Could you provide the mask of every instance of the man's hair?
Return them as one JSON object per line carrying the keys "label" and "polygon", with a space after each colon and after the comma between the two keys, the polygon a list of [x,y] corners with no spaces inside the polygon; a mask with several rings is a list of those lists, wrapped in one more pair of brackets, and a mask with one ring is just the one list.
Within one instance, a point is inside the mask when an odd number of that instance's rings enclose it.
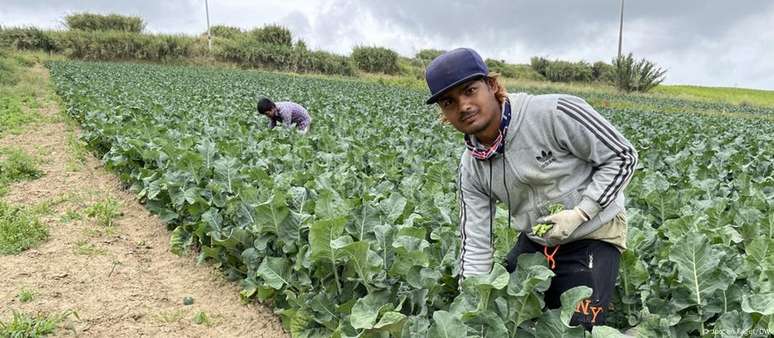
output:
{"label": "man's hair", "polygon": [[268,111],[276,107],[274,103],[269,99],[264,97],[264,98],[259,99],[257,103],[257,107],[258,113],[263,114],[265,115]]}
{"label": "man's hair", "polygon": [[507,90],[500,80],[500,73],[490,73],[485,79],[485,81],[491,81],[492,87],[494,87],[495,92],[495,96],[498,102],[502,105],[506,99],[508,95]]}
{"label": "man's hair", "polygon": [[[500,73],[490,72],[487,76],[477,80],[482,80],[493,88],[495,97],[499,104],[502,105],[507,97],[508,95],[507,90],[500,80]],[[439,112],[439,121],[443,123],[449,123],[445,115],[441,109]]]}

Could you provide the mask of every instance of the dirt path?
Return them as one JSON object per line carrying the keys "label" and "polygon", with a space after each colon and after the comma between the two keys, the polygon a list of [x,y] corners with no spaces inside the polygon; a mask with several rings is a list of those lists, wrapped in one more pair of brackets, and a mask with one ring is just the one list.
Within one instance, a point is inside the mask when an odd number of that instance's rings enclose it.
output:
{"label": "dirt path", "polygon": [[[46,175],[38,179],[14,184],[3,199],[11,204],[40,206],[45,210],[41,220],[49,226],[49,239],[35,248],[16,255],[0,256],[0,318],[9,319],[13,310],[31,313],[60,313],[69,309],[77,312],[78,318],[71,316],[56,334],[61,336],[102,337],[131,336],[202,337],[286,337],[277,317],[269,309],[259,304],[241,305],[237,283],[228,282],[214,267],[196,264],[194,257],[179,257],[169,252],[169,234],[162,223],[134,199],[132,194],[121,189],[118,179],[107,172],[93,156],[85,151],[74,136],[78,129],[60,115],[56,102],[49,99],[38,109],[44,121],[27,127],[25,133],[0,137],[0,147],[17,147],[41,159],[40,168]],[[118,201],[122,215],[116,218],[115,225],[108,227],[87,216],[87,208],[107,200]],[[17,296],[22,290],[31,291],[34,296],[30,302],[22,303]],[[48,71],[37,64],[31,71],[48,81]],[[198,312],[204,312],[209,320],[199,325],[193,321]],[[191,305],[183,305],[183,299],[190,296],[195,302]]]}

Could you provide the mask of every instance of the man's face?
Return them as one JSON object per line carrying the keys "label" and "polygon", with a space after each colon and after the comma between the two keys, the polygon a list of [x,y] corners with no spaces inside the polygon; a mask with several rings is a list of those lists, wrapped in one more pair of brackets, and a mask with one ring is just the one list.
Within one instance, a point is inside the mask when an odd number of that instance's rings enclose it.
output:
{"label": "man's face", "polygon": [[499,121],[500,106],[495,96],[494,88],[487,81],[479,79],[464,83],[452,89],[439,99],[437,103],[440,107],[446,118],[457,130],[466,134],[477,135],[488,129],[495,129],[499,127],[500,119]]}
{"label": "man's face", "polygon": [[277,115],[278,108],[274,107],[275,108],[272,108],[266,112],[266,115],[271,118],[275,117],[276,113]]}

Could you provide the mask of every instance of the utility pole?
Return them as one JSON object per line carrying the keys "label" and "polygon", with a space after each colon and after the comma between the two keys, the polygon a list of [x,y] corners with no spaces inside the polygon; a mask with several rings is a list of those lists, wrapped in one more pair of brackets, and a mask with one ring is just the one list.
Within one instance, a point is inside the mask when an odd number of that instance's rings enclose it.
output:
{"label": "utility pole", "polygon": [[[211,52],[212,46],[212,38],[210,28],[210,24],[208,6],[208,2],[209,1],[205,0],[205,9],[206,13],[207,29],[208,47],[208,51]],[[620,53],[620,45],[619,47],[619,55]]]}
{"label": "utility pole", "polygon": [[621,0],[620,22],[619,27],[619,33],[618,54],[618,58],[620,58],[622,53],[622,32],[623,22],[624,4],[624,0]]}

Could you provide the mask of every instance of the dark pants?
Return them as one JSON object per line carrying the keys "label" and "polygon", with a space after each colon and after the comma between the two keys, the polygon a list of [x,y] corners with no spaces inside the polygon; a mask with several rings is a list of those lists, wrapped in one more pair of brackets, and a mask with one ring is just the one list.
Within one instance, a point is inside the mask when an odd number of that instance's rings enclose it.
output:
{"label": "dark pants", "polygon": [[[576,311],[571,318],[570,325],[583,325],[589,332],[593,325],[605,325],[609,305],[615,288],[616,279],[618,274],[620,253],[618,249],[611,244],[599,240],[585,239],[561,245],[553,256],[556,265],[552,269],[555,274],[547,291],[544,298],[548,308],[552,309],[561,307],[560,297],[563,292],[577,286],[584,285],[594,289],[591,298],[576,305]],[[507,269],[509,273],[515,271],[517,266],[517,257],[524,253],[544,253],[545,247],[529,240],[526,235],[520,234],[517,243],[507,256]],[[553,254],[556,247],[546,249],[549,255]]]}

